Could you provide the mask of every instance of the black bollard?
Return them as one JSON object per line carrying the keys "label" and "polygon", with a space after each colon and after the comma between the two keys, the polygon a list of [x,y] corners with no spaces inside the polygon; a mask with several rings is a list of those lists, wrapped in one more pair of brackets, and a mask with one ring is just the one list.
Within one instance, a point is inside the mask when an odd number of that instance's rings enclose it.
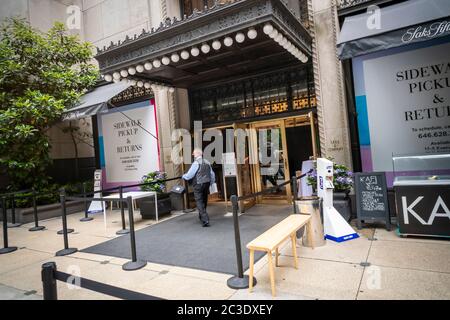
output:
{"label": "black bollard", "polygon": [[3,196],[2,200],[2,204],[3,222],[3,232],[4,248],[0,249],[0,254],[5,254],[13,252],[17,250],[19,248],[15,247],[9,247],[8,240],[8,234],[7,215],[6,200]]}
{"label": "black bollard", "polygon": [[[238,198],[236,195],[232,195],[231,198],[233,213],[234,228],[235,238],[235,242],[237,262],[238,275],[228,279],[227,284],[229,288],[236,289],[244,289],[249,288],[249,276],[245,275],[244,274],[242,258],[242,254],[240,234],[239,226],[238,207]],[[257,284],[255,277],[253,280],[253,285]]]}
{"label": "black bollard", "polygon": [[57,295],[57,281],[56,276],[57,268],[55,262],[49,262],[42,265],[41,276],[42,281],[43,285],[43,300],[58,300]]}
{"label": "black bollard", "polygon": [[33,214],[34,218],[35,226],[29,229],[30,232],[41,231],[45,229],[45,226],[39,226],[38,221],[37,203],[36,194],[35,190],[33,188],[32,194],[33,192],[33,197],[32,195],[33,201]]}
{"label": "black bollard", "polygon": [[11,199],[11,222],[12,223],[8,224],[8,228],[16,228],[21,226],[23,224],[19,223],[16,223],[15,203],[15,199],[14,194],[12,194]]}
{"label": "black bollard", "polygon": [[86,184],[85,181],[82,185],[83,196],[84,200],[85,210],[85,214],[84,218],[82,218],[81,217],[80,222],[88,222],[93,220],[94,219],[93,217],[89,217],[88,213],[89,207],[88,209],[88,204],[86,192]]}
{"label": "black bollard", "polygon": [[132,261],[130,261],[126,263],[122,266],[122,269],[126,271],[132,271],[140,269],[146,266],[147,262],[141,260],[137,260],[136,245],[135,237],[134,222],[133,210],[132,201],[132,197],[127,197],[127,203],[129,214],[130,239],[132,257]]}
{"label": "black bollard", "polygon": [[293,206],[293,210],[294,214],[298,213],[297,210],[296,202],[297,196],[297,180],[296,176],[293,176],[291,182],[292,180],[292,188],[293,200],[292,198]]}
{"label": "black bollard", "polygon": [[119,187],[120,201],[121,216],[122,224],[122,229],[116,232],[117,235],[120,235],[129,234],[130,232],[126,227],[125,217],[123,201],[124,201],[123,196],[123,187],[121,186]]}
{"label": "black bollard", "polygon": [[62,233],[64,237],[64,249],[57,252],[56,251],[56,256],[64,256],[72,254],[78,251],[76,248],[69,248],[68,238],[67,219],[65,192],[66,191],[62,190],[60,196],[61,208],[62,220],[63,228]]}

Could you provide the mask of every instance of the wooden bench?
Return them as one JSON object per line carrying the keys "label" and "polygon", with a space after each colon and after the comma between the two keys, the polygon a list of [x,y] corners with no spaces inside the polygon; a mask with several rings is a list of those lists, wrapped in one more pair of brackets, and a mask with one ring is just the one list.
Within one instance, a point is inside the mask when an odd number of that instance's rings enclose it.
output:
{"label": "wooden bench", "polygon": [[[272,253],[275,249],[275,264],[278,268],[279,246],[290,238],[291,242],[295,268],[298,269],[297,253],[296,246],[296,232],[303,227],[306,226],[306,230],[310,239],[314,239],[311,234],[312,230],[311,225],[311,215],[293,214],[288,217],[265,232],[249,243],[248,242],[247,247],[250,251],[249,276],[249,291],[252,292],[253,288],[254,260],[254,251],[266,251],[268,257],[272,296],[275,296],[275,284],[274,267],[272,259]],[[312,247],[314,248],[314,243],[312,243]]]}

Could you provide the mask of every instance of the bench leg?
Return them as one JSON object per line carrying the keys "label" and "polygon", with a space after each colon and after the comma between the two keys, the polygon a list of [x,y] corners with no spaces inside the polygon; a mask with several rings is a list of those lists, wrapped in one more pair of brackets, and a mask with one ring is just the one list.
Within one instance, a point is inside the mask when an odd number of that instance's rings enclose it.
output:
{"label": "bench leg", "polygon": [[249,292],[251,293],[253,290],[253,284],[254,266],[254,250],[250,250],[250,254],[249,271]]}
{"label": "bench leg", "polygon": [[279,267],[279,250],[277,247],[275,250],[275,266],[278,267]]}
{"label": "bench leg", "polygon": [[274,268],[272,256],[271,250],[267,252],[269,264],[270,279],[271,283],[272,296],[275,297],[276,293],[275,288],[275,279]]}
{"label": "bench leg", "polygon": [[308,237],[310,239],[310,243],[313,250],[315,248],[314,243],[314,239],[312,225],[311,219],[306,226],[307,227]]}
{"label": "bench leg", "polygon": [[291,235],[292,249],[292,251],[294,259],[294,265],[297,270],[298,268],[298,261],[297,257],[296,240],[296,235],[295,233]]}

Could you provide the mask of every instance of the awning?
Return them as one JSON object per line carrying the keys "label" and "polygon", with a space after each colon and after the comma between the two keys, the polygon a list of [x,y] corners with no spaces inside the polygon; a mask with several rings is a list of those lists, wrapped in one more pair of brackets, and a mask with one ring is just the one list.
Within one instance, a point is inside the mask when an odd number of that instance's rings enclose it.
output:
{"label": "awning", "polygon": [[338,56],[341,60],[378,51],[429,40],[450,35],[450,0],[410,0],[397,4],[382,8],[379,17],[379,26],[375,27],[375,18],[371,20],[376,13],[366,13],[348,17],[345,20],[339,38],[337,45]]}
{"label": "awning", "polygon": [[97,114],[106,112],[108,109],[108,102],[114,97],[129,88],[131,84],[124,82],[119,82],[106,85],[99,87],[88,93],[84,95],[81,99],[80,103],[76,107],[66,110],[63,114],[63,121],[77,120],[83,118],[92,116]]}
{"label": "awning", "polygon": [[143,30],[141,34],[126,38],[107,47],[99,48],[96,57],[99,63],[100,70],[106,81],[111,81],[116,73],[116,78],[125,74],[129,81],[139,81],[150,84],[189,89],[195,86],[207,85],[229,79],[306,63],[311,61],[312,49],[312,37],[299,19],[288,9],[283,1],[275,0],[237,0],[232,2],[216,1],[212,7],[207,7],[200,12],[196,11],[189,17],[167,19],[157,28]]}

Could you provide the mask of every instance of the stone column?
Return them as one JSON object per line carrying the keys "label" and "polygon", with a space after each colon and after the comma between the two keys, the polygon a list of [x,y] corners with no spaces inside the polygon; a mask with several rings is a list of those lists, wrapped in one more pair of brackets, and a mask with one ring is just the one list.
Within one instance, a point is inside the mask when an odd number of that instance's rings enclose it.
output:
{"label": "stone column", "polygon": [[[167,172],[168,178],[176,177],[182,175],[181,167],[173,163],[171,156],[173,144],[171,139],[173,130],[174,130],[178,127],[177,122],[177,117],[175,109],[175,93],[171,93],[166,87],[161,87],[153,84],[152,89],[154,93],[157,111],[158,131],[160,155],[160,166],[161,170]],[[169,190],[177,181],[166,184]]]}
{"label": "stone column", "polygon": [[333,157],[336,163],[344,164],[351,167],[352,163],[348,122],[342,67],[341,63],[337,56],[336,47],[338,31],[339,27],[335,0],[310,0],[310,9],[312,22],[310,30],[313,36],[313,57],[315,84],[318,106],[317,105],[318,113],[321,153],[325,157]]}

